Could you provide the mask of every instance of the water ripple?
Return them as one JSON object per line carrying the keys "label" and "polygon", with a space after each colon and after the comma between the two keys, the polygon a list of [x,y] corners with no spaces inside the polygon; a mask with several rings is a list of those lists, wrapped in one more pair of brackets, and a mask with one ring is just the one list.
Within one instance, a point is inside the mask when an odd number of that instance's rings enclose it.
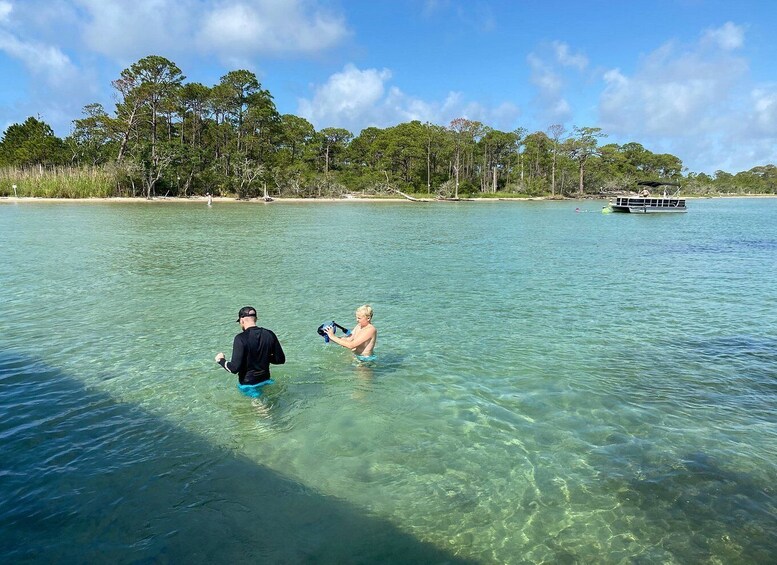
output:
{"label": "water ripple", "polygon": [[[241,458],[284,475],[283,496],[320,496],[342,501],[383,520],[418,539],[477,562],[766,562],[777,548],[773,484],[777,476],[777,434],[773,414],[777,385],[777,293],[772,282],[777,255],[773,202],[704,201],[683,217],[643,218],[577,214],[569,203],[493,204],[478,206],[337,205],[200,208],[181,206],[82,206],[0,209],[10,252],[0,271],[0,347],[0,436],[12,463],[0,467],[7,494],[0,506],[2,523],[48,528],[50,546],[71,544],[70,531],[88,541],[99,535],[120,536],[116,546],[154,553],[167,542],[172,547],[208,515],[222,524],[240,524],[274,497],[243,484]],[[260,323],[278,332],[289,362],[273,370],[276,383],[255,400],[240,396],[234,378],[212,363],[214,353],[230,348],[236,310],[248,303],[260,309]],[[322,343],[314,329],[326,318],[352,325],[355,305],[372,302],[380,335],[378,364],[361,367],[344,349]],[[309,529],[295,522],[284,540],[303,553],[270,551],[245,532],[230,537],[228,528],[198,537],[214,556],[222,539],[234,539],[230,555],[266,560],[304,556],[330,562]],[[348,235],[357,224],[368,266],[354,256],[348,238],[321,241],[317,225]],[[64,372],[82,384],[78,395],[59,385]],[[223,253],[238,239],[247,243],[239,256]],[[43,308],[51,328],[29,317]],[[295,508],[277,514],[289,521]],[[262,226],[246,235],[244,225]]]}

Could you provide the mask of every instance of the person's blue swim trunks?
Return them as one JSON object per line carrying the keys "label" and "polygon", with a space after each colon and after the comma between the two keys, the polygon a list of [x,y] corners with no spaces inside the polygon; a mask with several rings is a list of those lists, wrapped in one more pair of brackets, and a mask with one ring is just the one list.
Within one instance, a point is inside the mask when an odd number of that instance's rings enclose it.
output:
{"label": "person's blue swim trunks", "polygon": [[237,384],[237,388],[245,395],[252,398],[256,398],[261,397],[262,389],[265,385],[274,384],[274,382],[271,378],[267,380],[262,382],[254,385],[247,385]]}
{"label": "person's blue swim trunks", "polygon": [[371,362],[376,361],[377,357],[374,353],[373,355],[366,356],[358,355],[355,356],[358,361],[365,362]]}

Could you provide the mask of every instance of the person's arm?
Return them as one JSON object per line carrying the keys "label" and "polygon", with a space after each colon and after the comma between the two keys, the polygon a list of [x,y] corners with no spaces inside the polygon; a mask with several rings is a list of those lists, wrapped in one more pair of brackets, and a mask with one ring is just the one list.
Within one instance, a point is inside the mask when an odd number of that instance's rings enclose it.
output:
{"label": "person's arm", "polygon": [[227,362],[223,353],[219,353],[215,358],[216,362],[229,372],[235,374],[239,372],[243,357],[243,342],[240,338],[240,334],[234,337],[231,361]]}
{"label": "person's arm", "polygon": [[[353,339],[353,334],[340,338],[335,335],[335,328],[332,326],[326,326],[324,330],[330,341],[344,347],[349,348],[353,347],[349,344]],[[358,332],[358,328],[354,328],[353,333]]]}
{"label": "person's arm", "polygon": [[353,330],[353,334],[351,336],[343,338],[337,337],[334,333],[333,329],[327,328],[326,332],[330,340],[337,344],[349,349],[355,349],[371,339],[374,335],[376,330],[374,326],[370,326],[367,328],[358,327]]}
{"label": "person's arm", "polygon": [[284,364],[286,359],[285,354],[279,341],[274,333],[271,330],[270,332],[273,338],[273,343],[269,358],[272,364]]}

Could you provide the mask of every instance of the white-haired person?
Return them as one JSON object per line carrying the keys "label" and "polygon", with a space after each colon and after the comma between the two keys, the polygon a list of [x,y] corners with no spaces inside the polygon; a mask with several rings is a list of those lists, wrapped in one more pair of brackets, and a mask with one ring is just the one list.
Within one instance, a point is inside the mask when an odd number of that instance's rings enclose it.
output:
{"label": "white-haired person", "polygon": [[357,323],[349,336],[339,337],[335,335],[335,328],[331,326],[324,329],[330,341],[351,350],[359,361],[374,361],[376,358],[374,351],[377,341],[377,330],[372,323],[373,313],[372,307],[368,305],[364,305],[356,308],[355,315]]}

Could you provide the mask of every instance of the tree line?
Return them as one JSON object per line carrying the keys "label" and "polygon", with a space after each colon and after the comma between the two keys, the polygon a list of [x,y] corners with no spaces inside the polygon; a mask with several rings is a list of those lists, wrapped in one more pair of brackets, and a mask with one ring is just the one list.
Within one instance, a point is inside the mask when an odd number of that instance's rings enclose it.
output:
{"label": "tree line", "polygon": [[59,139],[48,125],[34,117],[6,129],[0,142],[0,194],[7,195],[48,179],[47,190],[55,196],[186,196],[212,194],[248,198],[264,195],[295,197],[339,196],[346,193],[385,194],[398,191],[442,197],[514,195],[558,197],[599,195],[631,187],[637,180],[662,180],[681,182],[686,193],[777,193],[777,169],[773,164],[734,174],[719,171],[712,175],[685,172],[680,158],[670,154],[655,154],[636,142],[621,145],[603,143],[607,135],[597,127],[575,127],[569,132],[560,123],[530,134],[525,127],[503,132],[474,120],[458,118],[445,125],[412,121],[387,128],[367,127],[357,135],[344,128],[328,127],[318,131],[305,118],[277,112],[272,96],[249,70],[230,71],[214,86],[188,82],[177,65],[164,57],[154,55],[143,58],[124,70],[112,84],[117,102],[111,114],[99,103],[88,104],[67,138]]}

